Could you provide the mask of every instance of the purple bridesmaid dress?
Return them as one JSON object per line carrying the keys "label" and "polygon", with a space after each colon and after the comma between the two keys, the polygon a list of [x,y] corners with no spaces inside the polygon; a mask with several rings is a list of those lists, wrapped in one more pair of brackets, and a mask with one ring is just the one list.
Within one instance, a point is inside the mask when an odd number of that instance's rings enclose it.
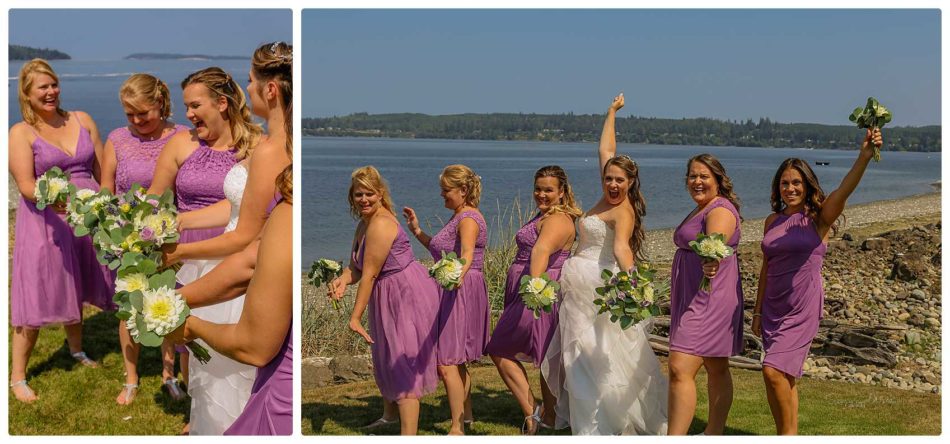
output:
{"label": "purple bridesmaid dress", "polygon": [[179,132],[188,131],[187,127],[176,124],[168,135],[156,140],[144,140],[132,133],[128,127],[117,128],[108,135],[107,140],[111,141],[115,151],[117,162],[115,177],[115,188],[116,194],[123,194],[132,188],[132,184],[139,183],[143,188],[148,189],[152,181],[158,157],[164,147],[171,137]]}
{"label": "purple bridesmaid dress", "polygon": [[722,207],[727,209],[735,216],[737,223],[735,233],[726,243],[735,250],[740,242],[739,213],[727,198],[719,197],[694,217],[681,223],[674,233],[673,240],[678,249],[674,256],[671,274],[671,288],[670,350],[703,357],[727,357],[740,354],[743,348],[743,298],[738,267],[738,256],[734,254],[722,260],[716,275],[710,282],[710,292],[698,289],[703,276],[701,259],[689,246],[689,242],[695,240],[698,233],[705,232],[707,215],[712,209]]}
{"label": "purple bridesmaid dress", "polygon": [[[521,277],[529,274],[531,251],[538,239],[537,223],[541,217],[540,213],[518,230],[515,238],[518,249],[515,260],[508,269],[505,290],[504,310],[497,323],[486,349],[486,354],[520,361],[533,362],[536,367],[540,367],[557,327],[558,315],[558,302],[554,303],[551,313],[542,313],[540,319],[535,319],[532,311],[526,308],[519,294],[519,289]],[[550,255],[546,272],[551,279],[558,280],[564,263],[570,255],[569,251],[562,250]]]}
{"label": "purple bridesmaid dress", "polygon": [[461,257],[461,241],[458,235],[458,225],[465,218],[470,218],[478,224],[479,230],[475,245],[474,254],[471,266],[464,277],[459,289],[450,291],[440,288],[441,302],[439,313],[438,365],[457,365],[478,360],[482,357],[490,334],[490,311],[487,288],[482,270],[484,252],[487,242],[487,226],[482,215],[475,211],[466,211],[454,216],[436,235],[431,238],[428,248],[435,262],[442,259],[442,253],[454,252]]}
{"label": "purple bridesmaid dress", "polygon": [[[88,303],[107,310],[113,309],[114,275],[106,266],[100,265],[96,258],[96,253],[89,236],[76,237],[62,215],[48,207],[41,211],[36,209],[35,203],[28,201],[21,196],[16,216],[10,296],[11,325],[15,327],[39,328],[51,324],[75,324],[82,320],[82,303]],[[89,132],[80,126],[80,134],[74,156],[69,156],[37,135],[32,145],[35,178],[55,166],[70,174],[70,182],[78,187],[98,191],[99,187],[93,177],[92,169],[95,156],[94,148]]]}
{"label": "purple bridesmaid dress", "polygon": [[287,333],[283,346],[277,355],[266,366],[259,368],[249,399],[242,413],[224,433],[226,435],[291,435],[293,418],[293,363],[292,326]]}
{"label": "purple bridesmaid dress", "polygon": [[[199,147],[180,165],[175,182],[176,202],[180,212],[196,210],[218,202],[226,198],[223,189],[225,177],[234,165],[238,163],[234,156],[235,150],[231,149],[219,151],[208,146],[205,141],[199,139]],[[226,227],[215,227],[217,228],[185,230],[181,233],[179,243],[185,243],[196,242],[221,235]]]}
{"label": "purple bridesmaid dress", "polygon": [[[403,228],[399,225],[397,236],[373,286],[368,308],[369,333],[374,342],[371,347],[375,379],[382,395],[386,400],[393,401],[406,398],[419,398],[435,390],[439,384],[436,364],[438,333],[437,327],[439,307],[438,286],[429,276],[425,267],[415,261],[408,238]],[[357,270],[362,270],[365,236],[351,258]]]}
{"label": "purple bridesmaid dress", "polygon": [[819,236],[814,221],[800,211],[790,216],[780,213],[769,227],[761,243],[763,253],[768,262],[766,287],[762,303],[761,326],[765,358],[763,364],[798,378],[802,376],[802,368],[809,351],[810,345],[818,330],[824,299],[823,283],[821,270],[827,247]]}

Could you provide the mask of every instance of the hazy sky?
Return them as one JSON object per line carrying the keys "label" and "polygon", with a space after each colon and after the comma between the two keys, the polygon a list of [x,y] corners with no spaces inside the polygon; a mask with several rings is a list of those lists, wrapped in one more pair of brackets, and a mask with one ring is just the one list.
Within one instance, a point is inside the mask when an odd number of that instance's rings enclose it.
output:
{"label": "hazy sky", "polygon": [[10,10],[9,23],[9,43],[35,47],[47,47],[62,51],[79,60],[116,60],[136,52],[154,52],[220,55],[250,55],[246,48],[255,48],[263,43],[277,40],[292,41],[292,13],[291,9],[269,10],[151,10],[143,9],[111,10],[107,9],[71,10],[19,10]]}
{"label": "hazy sky", "polygon": [[940,16],[938,10],[485,10],[309,10],[302,11],[303,113],[305,117],[368,113],[407,112],[446,114],[470,112],[603,113],[616,93],[624,90],[628,103],[621,115],[739,119],[769,117],[775,121],[848,124],[847,115],[873,95],[895,112],[894,125],[927,125],[940,123]]}

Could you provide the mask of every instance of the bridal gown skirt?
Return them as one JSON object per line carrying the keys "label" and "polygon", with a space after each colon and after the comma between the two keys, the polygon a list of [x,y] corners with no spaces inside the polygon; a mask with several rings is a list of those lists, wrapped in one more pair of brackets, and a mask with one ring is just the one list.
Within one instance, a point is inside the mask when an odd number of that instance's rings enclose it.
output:
{"label": "bridal gown skirt", "polygon": [[560,278],[562,300],[559,311],[559,324],[542,366],[542,371],[549,386],[557,398],[557,428],[570,426],[574,435],[665,435],[667,430],[668,382],[648,341],[648,335],[652,327],[652,321],[642,322],[622,331],[618,323],[611,323],[607,314],[597,315],[597,307],[591,302],[596,298],[595,288],[603,285],[600,279],[601,267],[596,260],[573,256],[564,265]]}
{"label": "bridal gown skirt", "polygon": [[[242,413],[249,399],[257,372],[257,367],[237,362],[217,352],[201,340],[195,341],[205,347],[209,352],[211,359],[207,364],[201,364],[191,353],[189,359],[189,373],[188,392],[192,400],[190,416],[190,435],[222,435]],[[192,314],[206,321],[223,324],[233,324],[238,322],[243,309],[244,295],[229,301],[205,307],[191,309]],[[187,260],[177,275],[179,283],[187,284],[209,272],[221,261],[215,260]]]}

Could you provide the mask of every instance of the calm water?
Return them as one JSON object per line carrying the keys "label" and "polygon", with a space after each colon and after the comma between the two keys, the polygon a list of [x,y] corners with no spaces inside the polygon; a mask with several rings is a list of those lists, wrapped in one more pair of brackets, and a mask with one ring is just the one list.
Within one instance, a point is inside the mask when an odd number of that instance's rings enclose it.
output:
{"label": "calm water", "polygon": [[[482,177],[484,189],[481,206],[490,227],[500,205],[504,210],[517,197],[526,209],[532,207],[533,172],[545,164],[560,164],[566,171],[584,210],[593,206],[601,195],[595,143],[573,144],[561,143],[304,137],[302,150],[303,193],[298,195],[303,204],[302,259],[305,268],[318,257],[347,258],[356,222],[350,217],[346,196],[351,170],[369,164],[376,166],[389,182],[397,208],[412,206],[424,223],[430,223],[431,235],[451,216],[439,195],[438,175],[444,166],[455,163],[466,164]],[[769,212],[769,187],[776,168],[786,157],[801,157],[814,166],[814,161],[830,161],[830,166],[814,167],[827,193],[833,190],[851,166],[857,154],[853,151],[719,147],[694,147],[621,144],[617,150],[634,158],[640,166],[641,188],[647,200],[646,229],[652,229],[676,226],[694,206],[684,187],[685,161],[693,155],[705,151],[717,156],[727,169],[743,202],[742,213],[745,218],[765,217]],[[871,164],[859,187],[849,200],[851,204],[919,194],[932,191],[931,183],[940,179],[940,153],[907,153],[885,152],[881,163]],[[418,258],[425,252],[417,242],[412,241]]]}
{"label": "calm water", "polygon": [[[230,74],[241,87],[245,87],[251,60],[184,60],[178,61],[146,60],[90,61],[66,60],[50,62],[60,79],[61,91],[61,106],[67,110],[81,110],[90,114],[97,124],[101,137],[105,138],[112,129],[128,125],[118,97],[118,91],[121,85],[131,74],[140,72],[155,75],[167,84],[172,97],[172,121],[190,126],[186,118],[181,93],[180,82],[190,73],[211,66],[218,66]],[[8,99],[10,126],[21,120],[17,89],[17,77],[24,61],[10,61],[8,75]]]}

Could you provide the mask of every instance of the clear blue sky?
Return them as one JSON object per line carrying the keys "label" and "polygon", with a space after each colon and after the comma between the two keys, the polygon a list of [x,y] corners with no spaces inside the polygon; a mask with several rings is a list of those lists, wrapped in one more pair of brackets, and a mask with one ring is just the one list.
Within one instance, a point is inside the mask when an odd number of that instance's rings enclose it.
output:
{"label": "clear blue sky", "polygon": [[342,115],[356,112],[449,114],[470,112],[603,113],[616,93],[624,90],[628,103],[621,115],[738,119],[769,117],[775,121],[848,124],[847,115],[873,95],[895,112],[894,126],[940,124],[940,11],[934,10],[344,10],[304,10],[302,17],[303,117]]}
{"label": "clear blue sky", "polygon": [[263,43],[280,40],[292,41],[292,10],[236,10],[168,9],[164,10],[130,9],[123,10],[97,9],[76,10],[58,9],[37,10],[15,9],[9,12],[9,43],[37,47],[46,47],[60,50],[79,60],[116,60],[137,52],[154,52],[220,55],[250,55],[247,48],[255,48]]}

